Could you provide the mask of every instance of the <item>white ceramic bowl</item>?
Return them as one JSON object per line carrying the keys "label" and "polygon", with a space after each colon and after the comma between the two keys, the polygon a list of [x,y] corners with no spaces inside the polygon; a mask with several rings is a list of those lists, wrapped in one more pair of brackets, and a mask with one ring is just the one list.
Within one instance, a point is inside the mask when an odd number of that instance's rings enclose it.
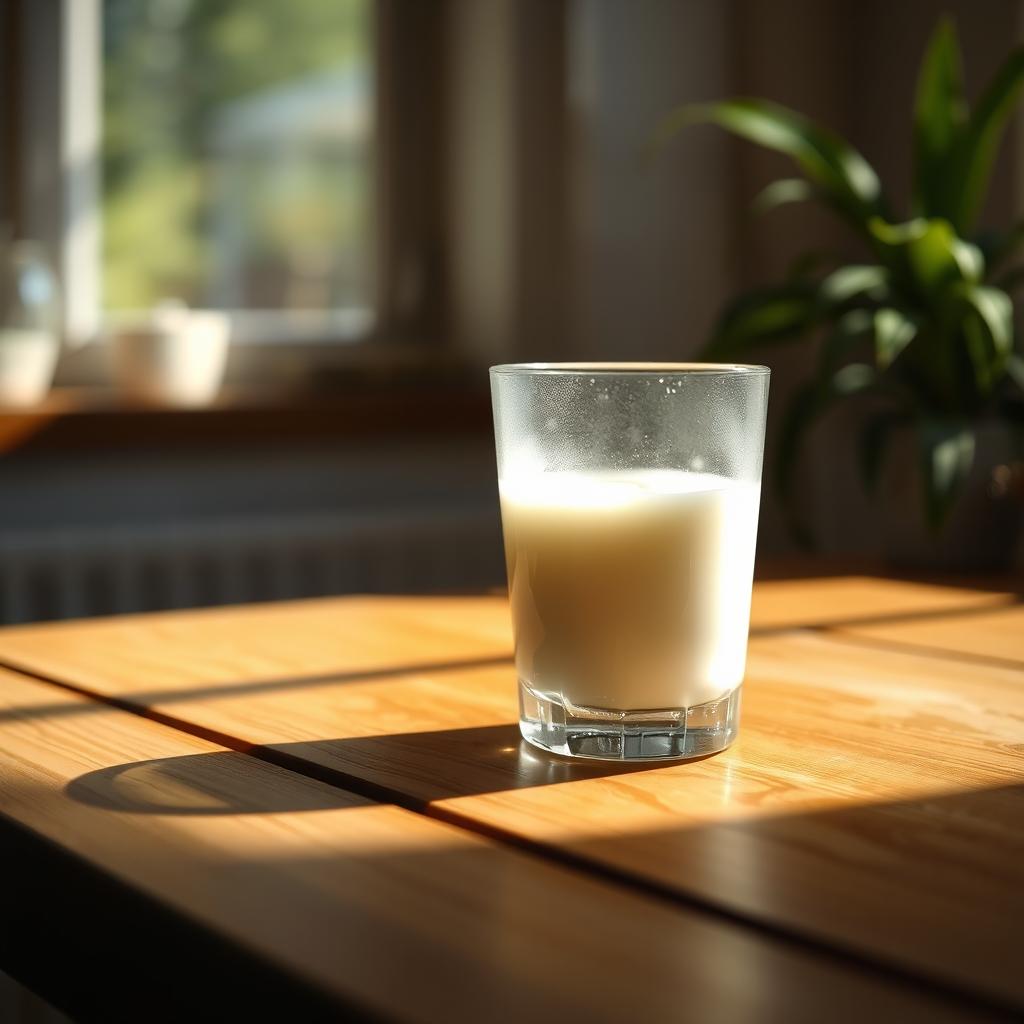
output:
{"label": "white ceramic bowl", "polygon": [[186,407],[207,405],[215,399],[222,385],[227,361],[230,323],[225,315],[214,312],[197,312],[177,310],[154,313],[146,322],[122,326],[111,338],[114,373],[118,386],[128,396],[145,402]]}
{"label": "white ceramic bowl", "polygon": [[0,406],[24,407],[35,405],[45,398],[51,387],[60,350],[60,340],[53,331],[42,329],[16,328],[0,328]]}

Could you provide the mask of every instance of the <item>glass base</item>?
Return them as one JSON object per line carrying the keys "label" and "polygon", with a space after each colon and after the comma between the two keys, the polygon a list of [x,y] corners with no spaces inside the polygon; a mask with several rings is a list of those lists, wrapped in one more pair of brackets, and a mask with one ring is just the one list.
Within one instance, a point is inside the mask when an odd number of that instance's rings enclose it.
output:
{"label": "glass base", "polygon": [[520,727],[523,737],[530,743],[547,751],[566,756],[621,761],[646,761],[703,757],[723,750],[733,742],[738,728],[741,686],[715,700],[686,708],[616,711],[575,706],[551,695],[541,695],[520,679]]}

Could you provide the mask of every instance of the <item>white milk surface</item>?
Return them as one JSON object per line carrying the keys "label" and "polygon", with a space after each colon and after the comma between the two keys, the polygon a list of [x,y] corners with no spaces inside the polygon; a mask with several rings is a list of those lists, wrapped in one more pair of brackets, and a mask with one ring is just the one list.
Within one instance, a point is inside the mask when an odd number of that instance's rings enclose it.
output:
{"label": "white milk surface", "polygon": [[556,472],[501,479],[500,492],[519,676],[538,692],[581,707],[620,710],[666,709],[702,704],[728,692],[743,681],[759,497],[757,486],[712,475],[673,470]]}

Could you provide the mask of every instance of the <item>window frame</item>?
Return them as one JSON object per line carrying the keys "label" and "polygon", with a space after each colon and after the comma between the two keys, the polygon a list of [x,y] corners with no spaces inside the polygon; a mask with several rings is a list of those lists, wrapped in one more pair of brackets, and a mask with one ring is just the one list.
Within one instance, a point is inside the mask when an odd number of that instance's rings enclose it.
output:
{"label": "window frame", "polygon": [[[423,73],[436,60],[442,14],[441,0],[425,0],[398,10],[402,0],[376,0],[374,16],[374,162],[376,214],[374,305],[371,310],[343,309],[296,315],[287,311],[231,311],[233,352],[228,384],[281,378],[282,371],[351,365],[364,360],[380,365],[382,343],[408,357],[408,348],[437,342],[437,304],[430,291],[439,274],[435,266],[440,146],[427,144],[438,123],[440,98]],[[101,202],[100,161],[102,90],[102,0],[14,0],[7,38],[0,38],[0,52],[10,54],[13,150],[8,168],[11,221],[18,236],[39,240],[49,252],[64,291],[64,334],[69,349],[82,349],[62,367],[61,382],[76,384],[110,383],[106,353],[109,326],[122,315],[115,312],[106,321],[101,306]],[[419,187],[409,188],[409,168],[421,169]]]}

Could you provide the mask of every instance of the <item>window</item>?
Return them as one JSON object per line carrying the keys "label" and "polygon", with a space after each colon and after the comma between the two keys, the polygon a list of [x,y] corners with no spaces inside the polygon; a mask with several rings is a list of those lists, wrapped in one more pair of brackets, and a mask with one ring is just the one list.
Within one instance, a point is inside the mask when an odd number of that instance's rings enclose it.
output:
{"label": "window", "polygon": [[[441,56],[446,6],[434,0],[0,0],[0,133],[14,143],[0,148],[0,220],[10,219],[20,236],[38,241],[52,254],[64,288],[66,337],[82,350],[62,362],[61,382],[86,385],[108,382],[103,346],[82,343],[104,339],[110,322],[166,299],[230,312],[234,341],[260,341],[232,360],[229,376],[256,382],[364,361],[390,366],[408,346],[421,359],[424,344],[445,345],[440,280],[443,253]],[[357,346],[321,343],[372,339],[394,342],[387,354]]]}
{"label": "window", "polygon": [[348,339],[364,336],[372,325],[376,266],[374,5],[371,0],[102,0],[102,19],[99,301],[105,318],[175,298],[196,307],[231,311],[235,337],[243,340]]}

